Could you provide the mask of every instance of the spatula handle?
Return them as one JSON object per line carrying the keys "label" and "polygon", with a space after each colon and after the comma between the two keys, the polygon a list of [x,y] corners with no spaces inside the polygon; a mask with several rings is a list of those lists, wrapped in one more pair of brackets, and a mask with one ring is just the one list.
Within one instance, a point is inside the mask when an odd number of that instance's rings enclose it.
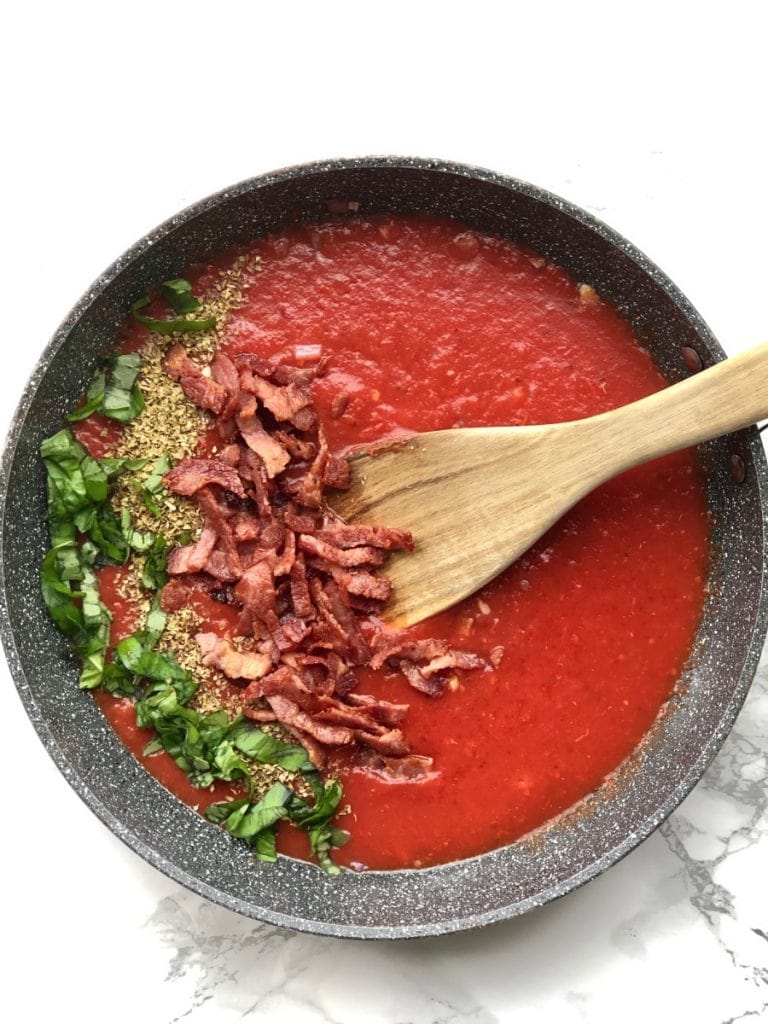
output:
{"label": "spatula handle", "polygon": [[768,341],[704,370],[685,380],[636,402],[586,421],[595,431],[594,440],[607,455],[606,477],[652,459],[746,427],[768,416]]}

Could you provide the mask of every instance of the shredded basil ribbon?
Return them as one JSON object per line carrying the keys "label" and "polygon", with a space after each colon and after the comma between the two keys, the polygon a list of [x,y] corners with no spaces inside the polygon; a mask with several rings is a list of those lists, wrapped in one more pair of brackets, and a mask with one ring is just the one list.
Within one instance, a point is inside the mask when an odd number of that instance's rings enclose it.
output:
{"label": "shredded basil ribbon", "polygon": [[176,314],[181,314],[177,318],[166,320],[152,318],[138,312],[150,304],[150,296],[143,296],[133,303],[131,310],[134,317],[151,331],[162,334],[183,333],[196,333],[212,329],[216,324],[216,319],[212,317],[203,319],[187,319],[185,315],[200,307],[200,301],[193,295],[191,285],[185,279],[171,279],[160,284],[160,292]]}
{"label": "shredded basil ribbon", "polygon": [[85,403],[66,417],[71,422],[79,422],[95,412],[123,423],[129,423],[143,411],[145,404],[142,393],[136,381],[140,368],[140,356],[134,353],[116,356],[108,361],[105,369],[97,369],[87,391]]}

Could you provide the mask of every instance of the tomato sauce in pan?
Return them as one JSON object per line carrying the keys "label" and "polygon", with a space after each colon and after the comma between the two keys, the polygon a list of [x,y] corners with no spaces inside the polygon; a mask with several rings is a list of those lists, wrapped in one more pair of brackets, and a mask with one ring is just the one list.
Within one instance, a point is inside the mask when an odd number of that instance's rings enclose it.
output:
{"label": "tomato sauce in pan", "polygon": [[[479,853],[509,842],[547,821],[593,791],[639,744],[668,698],[691,650],[703,605],[709,553],[709,526],[703,478],[693,452],[685,451],[625,473],[582,501],[517,563],[473,597],[410,630],[415,636],[444,637],[457,647],[486,655],[494,646],[505,649],[497,670],[465,673],[458,688],[433,699],[412,689],[401,675],[361,670],[359,690],[411,705],[403,727],[412,750],[435,758],[433,778],[390,781],[340,763],[347,813],[337,820],[352,837],[334,856],[339,863],[376,868],[427,866]],[[255,244],[264,266],[225,330],[225,350],[270,356],[295,345],[319,345],[332,358],[326,375],[314,383],[315,404],[333,450],[413,432],[454,427],[554,422],[589,416],[638,399],[665,386],[665,380],[624,320],[589,289],[531,253],[442,219],[381,216],[293,229]],[[131,704],[102,694],[96,699],[125,743],[174,794],[200,809],[231,792],[229,785],[197,791],[166,754],[140,757],[149,735],[136,728]],[[113,609],[118,637],[137,626],[112,585],[119,569],[102,575],[102,597]],[[306,836],[287,827],[279,833],[280,850],[307,856]],[[332,403],[340,391],[350,396],[342,415]]]}

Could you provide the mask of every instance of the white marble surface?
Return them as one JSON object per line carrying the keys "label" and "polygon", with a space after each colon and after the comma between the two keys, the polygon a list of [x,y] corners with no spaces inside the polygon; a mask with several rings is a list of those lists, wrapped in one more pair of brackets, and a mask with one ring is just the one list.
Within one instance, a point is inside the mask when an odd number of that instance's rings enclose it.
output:
{"label": "white marble surface", "polygon": [[[94,277],[135,238],[185,204],[242,177],[301,160],[378,152],[453,157],[533,180],[590,209],[639,245],[678,282],[731,353],[766,338],[768,204],[764,49],[768,20],[764,4],[557,4],[527,14],[521,5],[425,3],[352,4],[134,3],[26,3],[3,14],[2,276],[4,297],[0,424],[4,432],[23,383],[54,326]],[[241,1020],[295,1024],[398,1024],[694,1021],[699,1024],[768,1019],[768,765],[768,664],[761,671],[733,733],[703,781],[664,826],[629,857],[587,887],[525,918],[469,934],[397,944],[338,942],[257,925],[190,895],[138,859],[103,828],[57,774],[23,713],[6,669],[0,665],[0,766],[6,794],[2,844],[3,1017],[14,1022],[55,1020],[205,1024]]]}

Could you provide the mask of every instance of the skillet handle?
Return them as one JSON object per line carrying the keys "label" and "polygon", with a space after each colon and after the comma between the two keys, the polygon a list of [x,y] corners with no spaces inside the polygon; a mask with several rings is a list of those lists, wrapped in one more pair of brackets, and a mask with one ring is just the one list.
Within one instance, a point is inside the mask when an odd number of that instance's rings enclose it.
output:
{"label": "skillet handle", "polygon": [[746,427],[768,416],[768,341],[700,372],[687,379],[640,400],[583,422],[594,444],[599,445],[611,466],[605,466],[604,478],[655,458]]}

